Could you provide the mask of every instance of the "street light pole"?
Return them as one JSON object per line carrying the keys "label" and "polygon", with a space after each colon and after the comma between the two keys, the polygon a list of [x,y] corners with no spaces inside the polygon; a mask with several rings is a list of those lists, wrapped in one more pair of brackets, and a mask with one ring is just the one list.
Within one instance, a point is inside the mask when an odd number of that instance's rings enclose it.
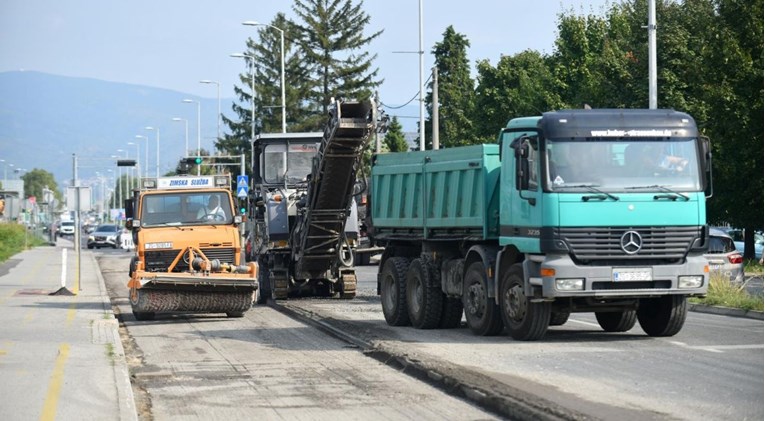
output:
{"label": "street light pole", "polygon": [[282,133],[286,133],[286,117],[285,84],[285,57],[284,36],[284,32],[282,29],[272,25],[260,23],[256,21],[245,21],[242,25],[251,26],[267,26],[280,32],[281,64],[280,74],[281,94],[282,122]]}
{"label": "street light pole", "polygon": [[[197,153],[196,155],[198,158],[201,157],[201,102],[189,99],[185,99],[181,102],[188,103],[192,103],[197,102]],[[201,165],[197,165],[197,175],[201,175]]]}
{"label": "street light pole", "polygon": [[188,119],[181,118],[177,117],[172,118],[173,121],[183,121],[185,125],[185,149],[183,154],[184,158],[189,156],[188,151],[189,151],[188,144]]}
{"label": "street light pole", "polygon": [[145,160],[144,177],[148,179],[148,173],[149,163],[148,159],[149,143],[149,139],[147,136],[139,135],[135,135],[135,138],[141,138],[145,140],[146,140],[145,156]]}
{"label": "street light pole", "polygon": [[250,140],[254,139],[254,135],[255,103],[254,80],[255,79],[254,66],[254,58],[253,56],[240,53],[234,53],[229,56],[236,58],[244,58],[250,65],[251,87],[251,135]]}
{"label": "street light pole", "polygon": [[160,129],[157,127],[148,126],[144,128],[147,130],[155,130],[156,132],[156,178],[159,178],[160,174],[159,169],[160,171],[160,150],[159,146],[160,138]]}
{"label": "street light pole", "polygon": [[217,88],[217,92],[218,110],[216,121],[217,125],[217,139],[220,139],[220,132],[221,114],[221,110],[220,87],[220,83],[216,81],[208,80],[201,80],[200,83],[209,84],[215,84]]}
{"label": "street light pole", "polygon": [[140,181],[139,183],[140,175],[140,144],[136,142],[129,142],[126,144],[131,145],[135,145],[136,147],[136,165],[135,169],[136,175],[135,184],[135,188],[138,189],[140,188]]}

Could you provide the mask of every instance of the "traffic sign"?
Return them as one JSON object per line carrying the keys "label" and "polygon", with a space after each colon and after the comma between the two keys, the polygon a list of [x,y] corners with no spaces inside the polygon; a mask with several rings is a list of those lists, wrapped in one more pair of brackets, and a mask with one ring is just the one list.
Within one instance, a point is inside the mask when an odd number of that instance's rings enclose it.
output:
{"label": "traffic sign", "polygon": [[238,175],[237,178],[237,198],[246,198],[248,194],[249,189],[248,184],[248,175]]}

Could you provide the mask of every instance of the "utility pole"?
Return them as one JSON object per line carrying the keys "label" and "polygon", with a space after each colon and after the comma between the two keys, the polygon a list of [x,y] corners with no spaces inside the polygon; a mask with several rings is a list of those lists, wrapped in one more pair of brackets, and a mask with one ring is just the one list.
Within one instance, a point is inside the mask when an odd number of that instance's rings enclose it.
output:
{"label": "utility pole", "polygon": [[648,71],[649,75],[649,109],[657,109],[657,71],[656,38],[656,4],[655,0],[649,0],[648,3],[649,10],[648,17],[648,46],[649,54],[648,61],[649,67]]}
{"label": "utility pole", "polygon": [[432,104],[433,111],[432,120],[432,133],[433,137],[432,142],[432,149],[437,151],[440,147],[439,134],[439,112],[438,79],[438,69],[434,66],[432,70],[433,79]]}

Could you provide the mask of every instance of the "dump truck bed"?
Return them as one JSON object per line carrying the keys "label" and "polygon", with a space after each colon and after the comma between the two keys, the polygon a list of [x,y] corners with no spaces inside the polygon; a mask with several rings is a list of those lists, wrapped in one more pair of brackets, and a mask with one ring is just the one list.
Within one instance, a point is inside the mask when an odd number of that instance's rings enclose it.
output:
{"label": "dump truck bed", "polygon": [[500,161],[498,145],[486,144],[438,150],[381,154],[377,156],[372,168],[371,198],[372,221],[376,240],[402,239],[462,239],[485,240],[498,238],[499,190]]}

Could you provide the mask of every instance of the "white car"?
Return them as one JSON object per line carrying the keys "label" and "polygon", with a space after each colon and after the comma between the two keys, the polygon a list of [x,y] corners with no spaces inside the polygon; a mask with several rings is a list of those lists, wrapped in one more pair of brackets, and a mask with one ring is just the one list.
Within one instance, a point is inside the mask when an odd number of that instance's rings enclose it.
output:
{"label": "white car", "polygon": [[73,236],[75,233],[75,225],[74,221],[62,221],[59,226],[58,235],[61,236]]}
{"label": "white car", "polygon": [[743,259],[742,255],[737,251],[733,240],[727,233],[719,229],[714,228],[710,228],[709,237],[709,249],[705,255],[710,265],[710,271],[712,274],[717,273],[722,275],[733,283],[742,284],[744,278]]}

